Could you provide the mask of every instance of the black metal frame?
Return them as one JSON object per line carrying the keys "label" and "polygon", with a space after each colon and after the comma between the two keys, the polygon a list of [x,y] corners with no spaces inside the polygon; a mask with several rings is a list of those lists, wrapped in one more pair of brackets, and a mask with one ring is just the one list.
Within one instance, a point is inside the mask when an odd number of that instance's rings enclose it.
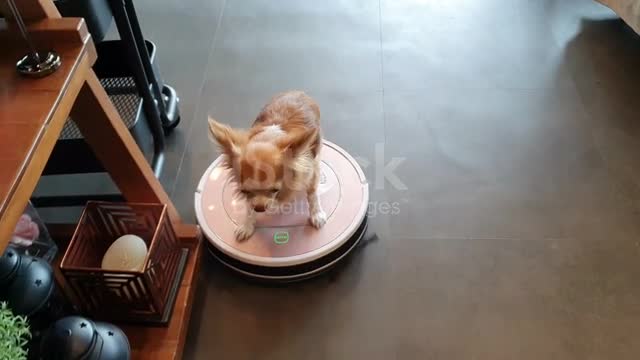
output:
{"label": "black metal frame", "polygon": [[[152,167],[157,178],[161,172],[164,159],[164,151],[165,143],[161,117],[159,109],[164,107],[159,105],[164,104],[162,98],[157,98],[151,93],[149,84],[151,79],[153,89],[158,86],[154,76],[148,76],[154,73],[148,71],[151,67],[150,59],[143,39],[139,40],[142,36],[137,19],[132,23],[135,18],[135,12],[129,16],[128,7],[134,7],[130,0],[128,0],[130,6],[125,5],[125,0],[109,0],[109,1],[120,36],[124,42],[127,49],[128,57],[132,63],[133,75],[137,86],[137,90],[142,98],[145,111],[154,142],[154,154],[152,162]],[[135,30],[133,25],[138,25]]]}
{"label": "black metal frame", "polygon": [[[160,177],[164,162],[165,134],[170,132],[180,121],[177,104],[177,96],[174,90],[169,86],[161,83],[159,76],[154,69],[136,13],[133,0],[107,0],[115,21],[119,35],[126,48],[127,56],[136,86],[136,91],[142,99],[146,120],[153,139],[154,152],[151,166],[156,177]],[[94,195],[58,196],[36,196],[31,199],[37,207],[52,207],[83,206],[89,199],[99,199],[118,200],[123,197],[119,194],[98,194]],[[165,101],[173,96],[174,101]]]}

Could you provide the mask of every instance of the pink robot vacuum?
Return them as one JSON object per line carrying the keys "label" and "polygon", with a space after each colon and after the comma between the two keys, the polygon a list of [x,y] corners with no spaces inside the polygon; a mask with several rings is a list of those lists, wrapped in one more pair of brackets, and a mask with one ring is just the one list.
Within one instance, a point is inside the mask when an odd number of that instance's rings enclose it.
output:
{"label": "pink robot vacuum", "polygon": [[313,228],[308,221],[308,205],[304,196],[298,197],[289,204],[282,205],[277,211],[258,213],[255,233],[247,240],[240,242],[235,239],[234,231],[245,215],[245,202],[236,196],[236,184],[231,180],[229,172],[223,165],[224,157],[219,157],[213,162],[201,178],[195,194],[195,210],[198,221],[208,242],[209,252],[222,263],[231,269],[248,277],[265,281],[288,282],[305,279],[319,274],[336,264],[355,248],[366,232],[369,195],[368,184],[362,170],[356,161],[340,147],[325,140],[321,155],[321,177],[318,191],[322,206],[328,217],[326,224],[320,229]]}

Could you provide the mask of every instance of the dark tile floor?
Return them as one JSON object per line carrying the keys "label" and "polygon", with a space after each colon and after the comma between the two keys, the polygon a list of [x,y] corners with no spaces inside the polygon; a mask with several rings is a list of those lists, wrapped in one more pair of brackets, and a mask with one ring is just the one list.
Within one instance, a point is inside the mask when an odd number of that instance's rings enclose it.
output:
{"label": "dark tile floor", "polygon": [[[181,93],[183,122],[169,140],[170,150],[163,181],[185,218],[194,219],[193,194],[197,180],[217,154],[207,138],[206,117],[246,127],[272,93],[293,88],[307,90],[321,105],[326,136],[366,161],[375,210],[387,203],[399,210],[392,215],[378,210],[371,220],[375,237],[361,246],[349,262],[326,277],[287,287],[260,287],[237,279],[212,261],[205,260],[186,351],[186,359],[617,359],[640,359],[640,285],[640,130],[638,92],[640,81],[640,39],[608,10],[591,0],[465,0],[433,1],[416,0],[238,1],[210,0],[142,0],[136,2],[147,36],[157,43],[160,68],[164,76]],[[396,179],[383,177],[384,167],[396,159]]]}

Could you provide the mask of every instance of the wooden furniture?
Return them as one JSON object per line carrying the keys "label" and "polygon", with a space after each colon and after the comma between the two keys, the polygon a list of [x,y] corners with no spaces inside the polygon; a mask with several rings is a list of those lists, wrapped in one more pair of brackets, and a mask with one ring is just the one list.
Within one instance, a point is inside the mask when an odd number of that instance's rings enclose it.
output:
{"label": "wooden furniture", "polygon": [[[128,201],[140,202],[165,203],[172,222],[182,242],[192,250],[190,255],[170,324],[166,327],[122,326],[130,340],[135,359],[176,359],[181,357],[186,335],[202,246],[198,228],[194,225],[183,224],[177,211],[127,130],[91,68],[96,58],[95,49],[83,20],[60,17],[51,0],[23,0],[16,2],[38,47],[55,49],[62,57],[62,66],[56,73],[41,79],[31,79],[18,76],[14,64],[26,51],[25,45],[16,29],[9,23],[0,22],[0,166],[0,251],[3,251],[33,191],[65,121],[71,114],[87,142]],[[63,234],[68,239],[72,234]],[[73,225],[62,228],[72,229]]]}
{"label": "wooden furniture", "polygon": [[[197,273],[199,269],[202,249],[201,235],[195,226],[182,224],[175,229],[179,238],[184,245],[189,247],[191,253],[188,260],[179,292],[177,296],[171,321],[167,327],[146,327],[122,324],[118,324],[128,336],[132,349],[132,360],[152,360],[181,359],[184,348],[192,305],[197,283]],[[62,237],[69,239],[73,231],[73,227],[55,227],[53,234],[54,238]],[[64,279],[61,272],[57,271],[55,275],[58,283],[63,283]],[[62,257],[58,257],[56,267],[58,267]],[[64,252],[65,248],[63,246],[59,251]]]}

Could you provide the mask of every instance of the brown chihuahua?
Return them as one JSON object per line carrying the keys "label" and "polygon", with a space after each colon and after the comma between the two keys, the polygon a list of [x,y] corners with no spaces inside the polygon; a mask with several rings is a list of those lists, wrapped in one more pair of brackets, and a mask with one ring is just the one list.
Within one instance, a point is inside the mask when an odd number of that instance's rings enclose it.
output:
{"label": "brown chihuahua", "polygon": [[222,153],[226,155],[226,163],[238,185],[240,194],[248,203],[245,222],[235,230],[236,239],[240,241],[249,238],[255,231],[256,213],[275,208],[284,202],[291,201],[296,192],[305,192],[309,207],[310,223],[318,229],[326,223],[326,213],[322,210],[317,193],[317,189],[320,176],[320,164],[319,155],[322,144],[319,107],[313,99],[301,91],[291,91],[276,95],[261,111],[249,130],[234,129],[209,118],[209,132],[219,145]]}

